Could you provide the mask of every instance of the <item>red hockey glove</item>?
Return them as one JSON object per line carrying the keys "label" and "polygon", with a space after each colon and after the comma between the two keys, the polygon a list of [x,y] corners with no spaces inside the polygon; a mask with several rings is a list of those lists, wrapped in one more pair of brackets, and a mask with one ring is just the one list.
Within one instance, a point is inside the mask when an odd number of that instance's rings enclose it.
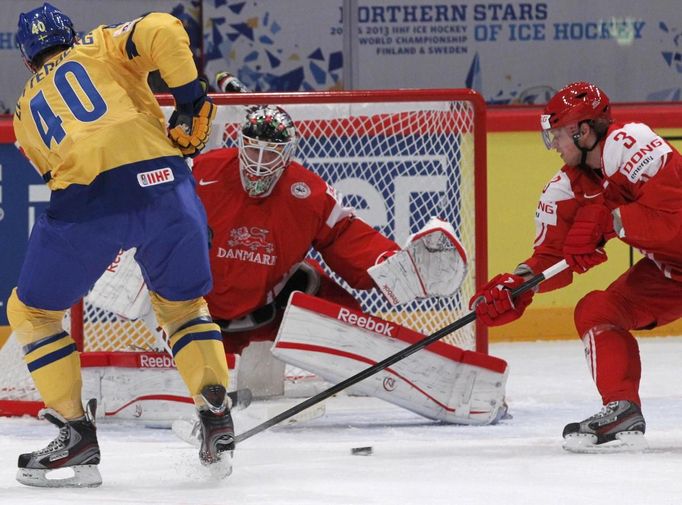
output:
{"label": "red hockey glove", "polygon": [[527,307],[532,301],[534,293],[533,289],[523,292],[512,300],[511,291],[524,283],[524,278],[515,274],[504,273],[496,276],[478,290],[471,299],[469,303],[469,308],[475,311],[478,320],[487,326],[498,326],[506,324],[521,317]]}
{"label": "red hockey glove", "polygon": [[612,215],[608,208],[598,203],[581,207],[577,212],[572,226],[567,235],[564,242],[563,253],[564,257],[573,271],[577,273],[585,273],[591,268],[606,261],[608,257],[602,247],[605,242],[605,236],[611,226]]}

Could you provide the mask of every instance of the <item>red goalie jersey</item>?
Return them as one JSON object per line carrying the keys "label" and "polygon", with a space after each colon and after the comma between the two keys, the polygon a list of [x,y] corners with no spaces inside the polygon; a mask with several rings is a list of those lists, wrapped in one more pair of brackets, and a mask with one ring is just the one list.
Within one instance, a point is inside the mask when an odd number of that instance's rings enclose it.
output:
{"label": "red goalie jersey", "polygon": [[[610,209],[619,209],[622,225],[617,234],[625,242],[637,248],[657,265],[667,278],[682,280],[682,155],[643,123],[611,124],[602,144],[602,169],[590,172],[584,169],[565,165],[550,181],[543,190],[536,213],[536,236],[533,256],[524,262],[535,272],[539,272],[560,260],[565,237],[571,227],[577,209],[583,205],[602,202]],[[540,291],[549,291],[570,284],[572,272],[568,270],[541,285]],[[616,236],[615,230],[609,236]]]}
{"label": "red goalie jersey", "polygon": [[197,185],[197,192],[205,207],[212,236],[210,259],[213,276],[213,289],[206,298],[212,315],[215,319],[232,320],[241,317],[271,302],[312,247],[320,252],[326,263],[350,285],[358,289],[369,289],[375,286],[366,271],[385,252],[399,249],[398,245],[356,217],[351,209],[342,206],[333,189],[318,176],[296,162],[291,162],[278,181],[271,194],[264,198],[254,198],[247,195],[240,181],[238,150],[234,148],[214,150],[195,158],[193,172]]}

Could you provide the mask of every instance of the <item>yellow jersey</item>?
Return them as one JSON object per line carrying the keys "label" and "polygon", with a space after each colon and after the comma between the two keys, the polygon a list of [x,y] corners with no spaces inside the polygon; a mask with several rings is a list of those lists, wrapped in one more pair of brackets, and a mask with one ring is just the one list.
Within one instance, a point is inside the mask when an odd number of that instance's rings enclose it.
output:
{"label": "yellow jersey", "polygon": [[160,108],[147,83],[148,72],[158,69],[165,82],[172,88],[183,86],[197,79],[197,72],[189,45],[189,38],[180,21],[167,13],[152,13],[123,24],[97,27],[75,45],[50,59],[27,83],[17,104],[13,124],[18,143],[37,168],[51,190],[62,190],[72,185],[89,185],[101,174],[122,166],[148,160],[181,156],[180,152],[167,137],[166,124]]}

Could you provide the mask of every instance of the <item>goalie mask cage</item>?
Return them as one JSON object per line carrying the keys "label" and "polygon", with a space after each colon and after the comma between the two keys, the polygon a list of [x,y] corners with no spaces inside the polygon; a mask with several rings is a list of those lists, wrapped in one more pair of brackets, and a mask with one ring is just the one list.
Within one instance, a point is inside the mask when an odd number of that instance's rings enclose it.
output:
{"label": "goalie mask cage", "polygon": [[[298,142],[295,159],[321,176],[342,196],[343,204],[355,208],[356,215],[403,246],[408,236],[418,230],[434,215],[452,223],[468,254],[468,272],[459,292],[453,297],[422,300],[397,308],[391,307],[378,290],[354,291],[332,273],[333,277],[358,298],[364,311],[406,326],[425,334],[430,334],[468,313],[468,301],[477,286],[487,278],[486,166],[485,103],[479,94],[469,89],[443,89],[439,90],[408,90],[222,94],[213,96],[217,107],[217,116],[207,149],[235,146],[238,127],[243,119],[246,105],[281,104],[296,123]],[[87,297],[64,318],[81,351],[83,364],[101,363],[102,353],[160,349],[156,337],[141,320],[129,320],[91,305]],[[18,345],[12,337],[0,354],[0,415],[36,412],[42,403],[22,360]],[[471,324],[444,338],[442,342],[487,353],[487,333],[484,327]],[[162,95],[159,99],[167,117],[172,110],[172,97]],[[315,252],[312,257],[322,260]]]}

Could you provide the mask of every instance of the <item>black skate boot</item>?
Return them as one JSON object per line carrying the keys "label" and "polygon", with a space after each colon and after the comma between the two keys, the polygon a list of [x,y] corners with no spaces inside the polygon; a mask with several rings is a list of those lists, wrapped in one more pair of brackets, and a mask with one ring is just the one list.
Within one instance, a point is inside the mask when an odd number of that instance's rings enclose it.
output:
{"label": "black skate boot", "polygon": [[234,427],[230,411],[230,399],[226,394],[225,387],[218,385],[210,385],[203,388],[201,394],[206,403],[198,412],[201,430],[201,442],[199,456],[201,463],[206,466],[210,467],[212,473],[217,477],[226,477],[232,473],[232,457],[235,446],[234,439]]}
{"label": "black skate boot", "polygon": [[[86,405],[84,417],[70,421],[65,420],[62,416],[52,409],[43,409],[38,417],[46,419],[59,428],[59,436],[49,444],[45,449],[19,455],[17,479],[20,483],[30,486],[43,487],[95,487],[101,485],[102,481],[97,465],[100,461],[100,450],[97,442],[95,421],[96,400],[92,398]],[[70,468],[75,472],[73,476],[62,479],[48,479],[48,472],[64,468]]]}
{"label": "black skate boot", "polygon": [[609,403],[602,408],[600,412],[578,423],[569,423],[563,430],[564,443],[563,448],[569,451],[576,452],[637,451],[645,450],[648,446],[644,437],[646,424],[640,409],[635,403],[628,401],[615,401]]}
{"label": "black skate boot", "polygon": [[[201,428],[201,424],[198,417],[195,420],[179,419],[172,423],[172,431],[176,436],[187,443],[196,447],[200,447],[202,439]],[[237,390],[227,393],[231,406],[231,412],[233,412],[247,408],[251,404],[253,396],[251,390],[247,388]]]}

